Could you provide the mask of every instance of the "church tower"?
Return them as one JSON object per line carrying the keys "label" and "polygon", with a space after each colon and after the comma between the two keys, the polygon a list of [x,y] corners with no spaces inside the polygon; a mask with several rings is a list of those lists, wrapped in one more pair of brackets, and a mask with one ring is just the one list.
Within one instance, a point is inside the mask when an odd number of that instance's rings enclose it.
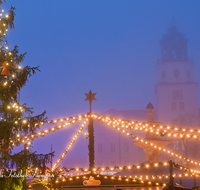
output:
{"label": "church tower", "polygon": [[155,91],[157,95],[157,103],[158,121],[162,122],[166,124],[172,125],[176,124],[177,119],[180,119],[183,115],[187,115],[189,117],[198,117],[198,110],[197,89],[198,83],[195,82],[194,77],[194,63],[188,59],[187,44],[188,40],[185,38],[184,34],[180,32],[175,26],[171,26],[166,34],[164,34],[160,42],[161,48],[161,60],[157,63],[156,67],[157,73],[157,82],[156,86]]}

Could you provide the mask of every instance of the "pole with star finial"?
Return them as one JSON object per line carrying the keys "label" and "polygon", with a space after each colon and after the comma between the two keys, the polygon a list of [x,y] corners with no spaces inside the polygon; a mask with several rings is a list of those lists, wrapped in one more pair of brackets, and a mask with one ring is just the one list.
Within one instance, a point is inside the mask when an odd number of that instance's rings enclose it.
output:
{"label": "pole with star finial", "polygon": [[89,113],[91,114],[91,108],[93,99],[94,100],[96,100],[95,95],[98,93],[92,93],[91,89],[87,95],[87,93],[83,93],[86,95],[86,99],[83,101],[89,101],[90,111]]}
{"label": "pole with star finial", "polygon": [[[90,116],[89,120],[88,129],[89,142],[88,146],[89,154],[88,152],[89,158],[89,171],[90,169],[91,173],[93,173],[94,163],[94,133],[93,118]],[[91,115],[92,111],[91,112],[92,101],[97,99],[95,97],[95,95],[98,93],[92,93],[91,89],[88,94],[86,93],[85,92],[86,97],[85,101],[89,101],[90,110],[89,114]]]}

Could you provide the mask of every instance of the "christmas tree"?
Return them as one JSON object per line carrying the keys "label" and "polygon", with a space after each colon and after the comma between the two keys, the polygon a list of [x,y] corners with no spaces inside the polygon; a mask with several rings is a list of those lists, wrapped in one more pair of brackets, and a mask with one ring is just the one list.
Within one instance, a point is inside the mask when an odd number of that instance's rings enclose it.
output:
{"label": "christmas tree", "polygon": [[[29,147],[31,144],[31,139],[27,138],[26,141],[22,140],[22,137],[30,135],[34,135],[36,130],[40,127],[40,124],[46,120],[45,115],[45,110],[42,114],[34,116],[33,113],[32,108],[27,107],[25,103],[21,103],[19,99],[19,94],[21,89],[25,86],[27,82],[29,77],[36,73],[36,71],[40,71],[39,67],[35,67],[25,66],[24,68],[19,64],[24,60],[26,53],[20,54],[17,44],[14,48],[10,48],[7,38],[7,32],[14,28],[15,7],[11,7],[7,14],[2,9],[0,12],[0,63],[1,67],[0,74],[0,137],[0,157],[1,155],[0,164],[0,168],[5,168],[7,169],[15,165],[16,169],[19,167],[24,170],[30,165],[34,153],[30,153]],[[11,190],[15,185],[19,183],[20,179],[7,179],[1,178],[0,183],[1,189],[7,189],[9,185]],[[17,154],[12,155],[12,151],[13,147],[21,144],[24,143],[24,150]],[[0,6],[4,3],[0,0]]]}

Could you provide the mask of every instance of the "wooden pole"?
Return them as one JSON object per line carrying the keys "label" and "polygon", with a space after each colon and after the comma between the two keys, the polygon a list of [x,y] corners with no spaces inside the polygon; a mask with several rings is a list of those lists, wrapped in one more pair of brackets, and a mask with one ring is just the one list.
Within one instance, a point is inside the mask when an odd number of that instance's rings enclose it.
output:
{"label": "wooden pole", "polygon": [[180,185],[182,185],[182,175],[180,178]]}
{"label": "wooden pole", "polygon": [[89,156],[89,169],[91,172],[92,173],[93,173],[94,163],[94,131],[93,122],[93,118],[91,118],[90,117],[88,126],[89,142],[88,148],[89,152],[88,154]]}
{"label": "wooden pole", "polygon": [[91,173],[93,173],[94,163],[94,133],[93,118],[91,117],[92,111],[92,101],[97,99],[95,97],[95,95],[98,93],[92,93],[91,89],[88,93],[89,94],[85,93],[86,97],[87,98],[83,101],[89,101],[90,112],[89,113],[90,117],[89,119],[88,130],[89,142],[88,146],[89,154],[88,152],[89,158],[89,171],[90,169]]}
{"label": "wooden pole", "polygon": [[194,187],[196,187],[197,186],[196,181],[196,176],[195,175],[193,176],[194,182]]}
{"label": "wooden pole", "polygon": [[169,162],[169,170],[170,174],[169,187],[170,190],[174,190],[174,185],[173,182],[174,184],[173,179],[174,181],[173,174],[173,163],[171,159]]}
{"label": "wooden pole", "polygon": [[[53,158],[52,151],[52,147],[53,145],[51,143],[51,174],[52,176],[52,156]],[[51,177],[51,181],[50,185],[51,185],[50,189],[54,188],[53,187],[52,181],[52,177]]]}
{"label": "wooden pole", "polygon": [[92,101],[89,102],[90,110],[90,116],[92,112],[91,106],[92,108]]}

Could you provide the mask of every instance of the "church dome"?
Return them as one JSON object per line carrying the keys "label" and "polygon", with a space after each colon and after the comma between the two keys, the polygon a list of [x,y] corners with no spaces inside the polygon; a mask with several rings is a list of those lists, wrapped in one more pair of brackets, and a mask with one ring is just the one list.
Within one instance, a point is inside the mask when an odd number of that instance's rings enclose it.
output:
{"label": "church dome", "polygon": [[173,62],[182,61],[186,61],[188,60],[187,51],[187,41],[188,41],[185,37],[183,33],[179,32],[178,28],[175,26],[171,26],[166,34],[164,34],[160,42],[161,47],[162,61],[163,62]]}

